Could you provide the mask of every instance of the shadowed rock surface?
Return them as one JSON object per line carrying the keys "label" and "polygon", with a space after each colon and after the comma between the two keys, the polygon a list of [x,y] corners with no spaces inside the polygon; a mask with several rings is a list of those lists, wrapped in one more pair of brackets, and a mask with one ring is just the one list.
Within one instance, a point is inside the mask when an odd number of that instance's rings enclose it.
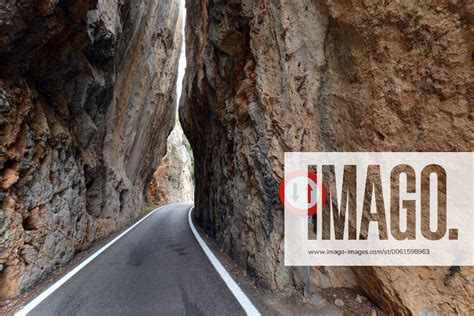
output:
{"label": "shadowed rock surface", "polygon": [[76,253],[86,248],[93,242],[130,223],[141,214],[149,180],[166,150],[166,140],[175,122],[175,87],[179,52],[181,44],[179,5],[175,0],[147,1],[64,0],[60,1],[2,1],[0,7],[0,298],[8,298],[30,288],[54,270],[68,262]]}
{"label": "shadowed rock surface", "polygon": [[[468,1],[438,1],[436,5],[429,1],[297,1],[291,0],[189,1],[186,30],[187,70],[180,111],[182,125],[194,151],[196,183],[196,219],[234,260],[269,288],[278,292],[302,290],[301,270],[286,268],[283,264],[283,209],[278,197],[278,185],[283,176],[283,155],[285,151],[472,151],[472,73],[471,66],[473,5]],[[322,292],[332,288],[349,288],[364,293],[386,312],[398,314],[472,314],[473,267],[395,267],[387,268],[313,267],[311,273],[312,285]]]}

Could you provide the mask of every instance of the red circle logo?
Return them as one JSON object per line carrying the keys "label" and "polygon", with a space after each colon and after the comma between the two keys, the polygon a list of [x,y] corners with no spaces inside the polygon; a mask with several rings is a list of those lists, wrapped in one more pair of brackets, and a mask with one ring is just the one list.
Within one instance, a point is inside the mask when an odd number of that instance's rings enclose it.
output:
{"label": "red circle logo", "polygon": [[321,206],[326,202],[326,188],[323,182],[318,180],[315,173],[308,171],[296,171],[288,174],[286,176],[280,183],[279,190],[280,199],[285,206],[285,208],[300,215],[305,215],[310,216],[317,213],[317,208],[318,202],[321,198]]}

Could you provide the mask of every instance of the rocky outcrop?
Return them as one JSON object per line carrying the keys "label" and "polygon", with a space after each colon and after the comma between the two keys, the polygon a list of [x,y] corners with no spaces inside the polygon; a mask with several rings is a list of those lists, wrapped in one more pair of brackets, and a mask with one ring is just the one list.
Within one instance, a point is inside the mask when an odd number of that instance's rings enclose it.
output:
{"label": "rocky outcrop", "polygon": [[[196,182],[196,218],[210,235],[214,237],[227,252],[253,276],[275,291],[295,290],[302,287],[300,270],[283,267],[283,210],[277,194],[278,184],[283,175],[283,152],[288,151],[472,151],[472,90],[471,49],[473,6],[469,1],[438,1],[435,6],[432,2],[342,0],[330,1],[261,0],[215,1],[187,1],[187,71],[180,111],[182,124],[194,151]],[[350,268],[316,267],[311,272],[311,278],[316,288],[347,287],[362,291],[387,312],[398,314],[472,314],[473,269],[468,267],[438,268]]]}
{"label": "rocky outcrop", "polygon": [[152,206],[173,203],[192,201],[194,196],[193,163],[192,153],[189,143],[184,135],[181,125],[177,122],[167,141],[167,153],[154,173],[148,191],[148,200]]}
{"label": "rocky outcrop", "polygon": [[178,56],[181,44],[179,1],[166,0],[162,1],[47,0],[41,1],[9,1],[0,3],[0,275],[0,298],[12,297],[43,279],[52,271],[68,262],[76,253],[86,248],[94,241],[128,224],[141,214],[148,183],[165,152],[166,140],[175,122],[175,88]]}

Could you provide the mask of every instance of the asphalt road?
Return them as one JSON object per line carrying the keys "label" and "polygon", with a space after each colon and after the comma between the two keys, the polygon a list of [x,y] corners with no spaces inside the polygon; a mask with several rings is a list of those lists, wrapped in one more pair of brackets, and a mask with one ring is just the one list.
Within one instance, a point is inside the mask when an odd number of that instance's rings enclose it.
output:
{"label": "asphalt road", "polygon": [[191,204],[182,204],[170,205],[156,211],[98,256],[31,311],[28,315],[115,315],[119,314],[134,315],[245,315],[244,311],[224,282],[211,264],[196,240],[189,226],[187,217]]}

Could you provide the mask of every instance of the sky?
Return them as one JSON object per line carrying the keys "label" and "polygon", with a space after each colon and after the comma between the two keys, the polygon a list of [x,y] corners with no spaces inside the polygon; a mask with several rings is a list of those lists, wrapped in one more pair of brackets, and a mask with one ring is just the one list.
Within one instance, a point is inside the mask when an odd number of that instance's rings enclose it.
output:
{"label": "sky", "polygon": [[185,49],[185,43],[184,36],[185,28],[186,12],[184,2],[184,0],[180,0],[180,5],[182,9],[181,12],[183,12],[182,35],[183,33],[183,43],[180,54],[178,72],[177,90],[178,104],[181,95],[183,78],[184,76],[186,66]]}

